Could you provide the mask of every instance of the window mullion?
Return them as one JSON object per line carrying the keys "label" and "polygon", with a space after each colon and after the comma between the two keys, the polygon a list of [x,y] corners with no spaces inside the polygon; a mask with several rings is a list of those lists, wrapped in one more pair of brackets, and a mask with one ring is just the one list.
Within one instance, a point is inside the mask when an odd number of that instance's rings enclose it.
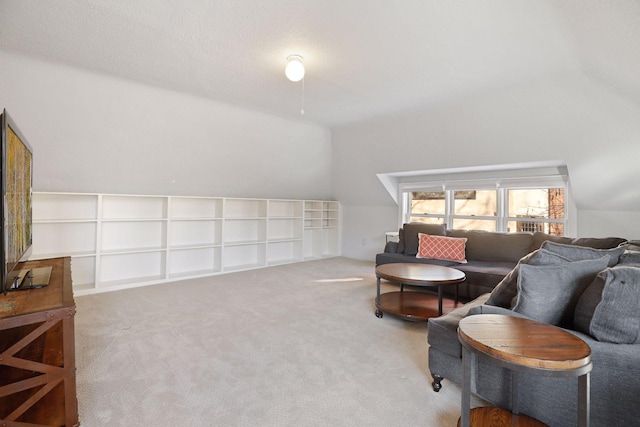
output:
{"label": "window mullion", "polygon": [[454,192],[453,190],[445,190],[445,198],[446,202],[445,211],[445,222],[448,229],[453,229],[453,219],[455,207],[455,203]]}
{"label": "window mullion", "polygon": [[497,221],[497,232],[507,232],[507,226],[508,194],[506,190],[502,187],[497,189],[497,205],[498,203],[497,212],[498,216]]}

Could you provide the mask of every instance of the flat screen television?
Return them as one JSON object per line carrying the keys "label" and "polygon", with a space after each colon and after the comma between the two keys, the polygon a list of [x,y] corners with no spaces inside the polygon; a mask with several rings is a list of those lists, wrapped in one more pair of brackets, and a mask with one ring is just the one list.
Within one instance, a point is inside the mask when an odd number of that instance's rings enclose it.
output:
{"label": "flat screen television", "polygon": [[41,287],[47,285],[51,269],[23,269],[19,268],[21,260],[30,249],[32,245],[32,190],[33,168],[33,152],[29,144],[6,111],[4,109],[1,116],[1,152],[0,173],[2,202],[0,206],[0,260],[3,264],[0,268],[0,291],[5,295],[9,291]]}

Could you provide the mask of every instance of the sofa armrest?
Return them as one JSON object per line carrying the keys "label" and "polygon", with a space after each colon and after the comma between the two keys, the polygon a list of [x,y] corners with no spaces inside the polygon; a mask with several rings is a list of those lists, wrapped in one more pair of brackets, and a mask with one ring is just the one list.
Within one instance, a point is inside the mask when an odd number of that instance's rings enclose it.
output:
{"label": "sofa armrest", "polygon": [[512,316],[516,317],[529,318],[529,317],[506,308],[485,304],[483,304],[470,309],[467,315],[486,314],[498,314]]}
{"label": "sofa armrest", "polygon": [[384,253],[397,253],[398,248],[399,244],[398,242],[388,241],[390,242],[387,242],[384,249]]}

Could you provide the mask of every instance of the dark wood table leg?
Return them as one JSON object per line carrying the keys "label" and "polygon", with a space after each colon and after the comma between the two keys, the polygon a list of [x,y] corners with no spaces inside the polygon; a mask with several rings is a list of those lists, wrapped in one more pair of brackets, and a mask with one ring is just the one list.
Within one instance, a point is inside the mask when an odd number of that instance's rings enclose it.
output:
{"label": "dark wood table leg", "polygon": [[438,316],[440,316],[443,314],[442,305],[442,301],[443,295],[442,286],[438,286]]}
{"label": "dark wood table leg", "polygon": [[459,289],[459,284],[456,284],[455,287],[455,305],[453,306],[457,307],[459,300],[459,293],[458,295]]}
{"label": "dark wood table leg", "polygon": [[381,318],[383,317],[383,313],[381,309],[379,307],[378,309],[380,302],[380,281],[381,281],[380,277],[377,277],[377,294],[375,302],[376,304],[376,309],[375,313],[376,317]]}

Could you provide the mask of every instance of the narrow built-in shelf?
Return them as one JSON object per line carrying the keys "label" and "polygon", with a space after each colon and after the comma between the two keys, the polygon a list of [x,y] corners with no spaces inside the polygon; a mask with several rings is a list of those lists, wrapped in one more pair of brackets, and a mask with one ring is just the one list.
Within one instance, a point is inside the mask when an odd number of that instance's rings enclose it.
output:
{"label": "narrow built-in shelf", "polygon": [[129,248],[106,250],[102,250],[100,255],[108,256],[112,255],[135,254],[141,253],[160,252],[164,252],[168,249],[164,247],[142,247],[140,248]]}
{"label": "narrow built-in shelf", "polygon": [[96,256],[96,252],[88,251],[83,252],[71,252],[49,253],[44,254],[36,253],[32,253],[28,260],[37,260],[54,258],[70,256],[76,258]]}
{"label": "narrow built-in shelf", "polygon": [[268,242],[265,240],[247,240],[245,241],[235,241],[225,242],[224,245],[225,247],[242,246],[252,245],[261,244],[265,244]]}
{"label": "narrow built-in shelf", "polygon": [[340,255],[338,202],[296,200],[207,197],[33,192],[33,247],[31,259],[42,259],[63,256],[72,256],[74,292],[81,294],[127,288],[187,278],[207,276]]}
{"label": "narrow built-in shelf", "polygon": [[169,247],[168,250],[173,251],[178,251],[196,249],[219,248],[220,248],[224,245],[221,244],[211,243],[201,243],[203,244],[183,245],[177,245]]}

